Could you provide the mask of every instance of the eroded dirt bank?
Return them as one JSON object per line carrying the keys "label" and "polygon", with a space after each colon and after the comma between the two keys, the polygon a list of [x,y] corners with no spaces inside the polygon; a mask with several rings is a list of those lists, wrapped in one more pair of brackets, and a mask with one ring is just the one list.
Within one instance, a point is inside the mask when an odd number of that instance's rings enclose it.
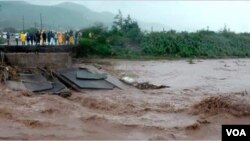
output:
{"label": "eroded dirt bank", "polygon": [[205,140],[220,139],[220,132],[221,124],[250,124],[250,94],[248,93],[250,84],[250,59],[230,59],[226,60],[194,60],[195,64],[190,64],[184,60],[180,61],[133,61],[111,60],[95,60],[98,66],[118,77],[125,74],[133,77],[140,81],[148,81],[155,84],[162,84],[170,86],[170,88],[155,90],[139,90],[130,86],[125,90],[121,90],[117,89],[105,91],[93,91],[87,90],[81,93],[74,92],[72,96],[66,99],[58,96],[48,95],[38,95],[25,91],[13,91],[7,88],[2,84],[0,87],[0,139],[117,139],[170,140],[181,140],[194,139]]}

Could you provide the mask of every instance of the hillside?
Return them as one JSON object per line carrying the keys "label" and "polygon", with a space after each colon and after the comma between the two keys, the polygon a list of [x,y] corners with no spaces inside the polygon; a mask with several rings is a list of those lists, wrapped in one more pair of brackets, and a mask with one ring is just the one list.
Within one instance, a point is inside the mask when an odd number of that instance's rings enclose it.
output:
{"label": "hillside", "polygon": [[18,29],[22,29],[22,18],[24,15],[25,24],[25,28],[30,27],[34,27],[35,25],[40,28],[40,13],[42,13],[43,24],[47,28],[51,28],[59,30],[64,29],[74,28],[74,29],[86,27],[91,25],[96,22],[101,22],[108,26],[111,25],[114,15],[110,13],[106,12],[98,13],[100,12],[94,12],[84,6],[71,3],[63,3],[58,5],[52,6],[48,6],[32,5],[28,3],[24,2],[4,1],[0,1],[1,8],[0,15],[1,19],[0,20],[0,28],[9,27],[14,27]]}

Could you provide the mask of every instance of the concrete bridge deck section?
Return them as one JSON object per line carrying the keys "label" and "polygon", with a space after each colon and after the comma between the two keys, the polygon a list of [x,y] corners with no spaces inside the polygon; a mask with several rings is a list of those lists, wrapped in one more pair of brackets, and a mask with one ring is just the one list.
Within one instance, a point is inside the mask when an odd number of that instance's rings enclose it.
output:
{"label": "concrete bridge deck section", "polygon": [[45,66],[53,68],[66,68],[71,66],[72,64],[72,57],[74,54],[77,47],[77,46],[64,45],[58,46],[15,46],[1,45],[0,47],[0,51],[4,52],[5,56],[5,59],[8,64],[17,66],[22,67],[45,67]]}
{"label": "concrete bridge deck section", "polygon": [[18,66],[22,68],[28,68],[45,67],[56,68],[54,69],[61,68],[66,68],[71,67],[72,63],[72,59],[70,53],[64,52],[52,52],[36,53],[32,52],[26,53],[18,52],[20,53],[5,53],[6,62],[11,65]]}

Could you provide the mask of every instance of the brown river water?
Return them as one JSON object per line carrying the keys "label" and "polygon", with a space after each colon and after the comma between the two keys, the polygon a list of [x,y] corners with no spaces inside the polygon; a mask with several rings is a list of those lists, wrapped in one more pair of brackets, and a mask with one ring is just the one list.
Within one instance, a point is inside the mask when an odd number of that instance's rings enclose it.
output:
{"label": "brown river water", "polygon": [[[221,140],[221,124],[250,124],[250,59],[230,59],[208,60],[194,60],[194,64],[190,64],[185,60],[179,60],[171,61],[167,60],[147,61],[134,61],[105,59],[103,60],[90,60],[100,67],[102,71],[108,72],[112,75],[118,78],[124,75],[131,76],[139,82],[149,82],[153,84],[170,86],[170,88],[159,89],[155,90],[140,90],[124,84],[124,89],[104,90],[83,90],[83,92],[73,92],[72,96],[68,98],[64,98],[53,95],[38,95],[25,91],[12,91],[2,84],[0,86],[0,139],[20,140],[21,139],[72,140],[76,139],[81,140],[95,139],[96,140]],[[87,65],[78,63],[77,66]]]}

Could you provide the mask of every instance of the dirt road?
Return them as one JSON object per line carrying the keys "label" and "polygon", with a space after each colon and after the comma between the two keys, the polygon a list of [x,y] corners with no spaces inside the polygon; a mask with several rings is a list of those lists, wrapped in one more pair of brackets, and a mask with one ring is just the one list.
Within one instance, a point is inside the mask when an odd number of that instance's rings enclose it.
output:
{"label": "dirt road", "polygon": [[[118,77],[125,74],[133,77],[140,82],[147,81],[154,84],[161,84],[170,86],[170,88],[154,90],[139,90],[135,88],[127,86],[127,90],[121,90],[117,89],[106,91],[97,91],[85,90],[81,93],[74,92],[72,96],[66,99],[58,96],[48,95],[35,95],[29,92],[23,91],[24,92],[10,90],[3,85],[0,86],[0,139],[127,139],[160,140],[164,139],[169,140],[187,140],[191,139],[204,140],[220,140],[221,128],[221,124],[234,124],[239,123],[246,124],[250,124],[250,95],[248,92],[250,89],[250,59],[223,59],[219,60],[194,60],[194,64],[189,64],[186,60],[172,61],[163,60],[153,61],[135,61],[113,60],[91,60],[104,70]],[[80,66],[83,64],[76,64]]]}

